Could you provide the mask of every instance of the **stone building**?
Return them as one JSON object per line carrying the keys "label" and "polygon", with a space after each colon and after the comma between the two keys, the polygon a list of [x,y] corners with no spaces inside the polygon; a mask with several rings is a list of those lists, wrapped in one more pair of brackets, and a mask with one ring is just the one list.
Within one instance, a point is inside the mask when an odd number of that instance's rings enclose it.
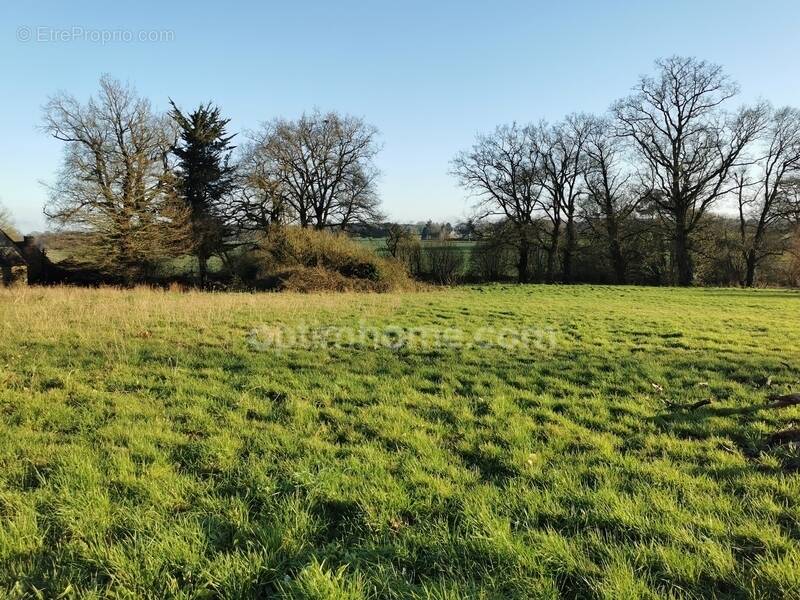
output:
{"label": "stone building", "polygon": [[10,285],[16,283],[26,283],[34,281],[39,275],[43,265],[44,253],[36,246],[33,237],[27,236],[20,242],[16,242],[0,228],[0,285]]}

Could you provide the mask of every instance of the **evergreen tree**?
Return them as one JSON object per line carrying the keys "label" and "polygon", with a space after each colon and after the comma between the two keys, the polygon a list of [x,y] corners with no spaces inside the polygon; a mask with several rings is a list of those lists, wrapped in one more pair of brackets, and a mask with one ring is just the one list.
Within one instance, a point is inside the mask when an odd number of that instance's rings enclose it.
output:
{"label": "evergreen tree", "polygon": [[224,247],[226,235],[225,218],[225,205],[234,187],[235,168],[230,164],[231,151],[235,148],[230,143],[234,136],[225,131],[230,120],[222,118],[220,109],[210,103],[202,105],[186,116],[171,99],[171,116],[179,127],[179,138],[172,151],[178,159],[176,170],[178,189],[190,212],[194,253],[198,260],[200,285],[206,286],[208,259],[221,251]]}

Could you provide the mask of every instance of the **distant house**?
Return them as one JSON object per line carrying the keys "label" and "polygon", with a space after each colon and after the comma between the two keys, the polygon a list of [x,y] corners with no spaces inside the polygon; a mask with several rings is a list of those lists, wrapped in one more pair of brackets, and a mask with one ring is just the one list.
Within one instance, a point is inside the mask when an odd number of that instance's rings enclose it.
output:
{"label": "distant house", "polygon": [[46,259],[43,251],[38,248],[32,236],[25,236],[22,242],[17,242],[0,229],[0,285],[10,285],[16,283],[27,283],[37,280],[40,276]]}

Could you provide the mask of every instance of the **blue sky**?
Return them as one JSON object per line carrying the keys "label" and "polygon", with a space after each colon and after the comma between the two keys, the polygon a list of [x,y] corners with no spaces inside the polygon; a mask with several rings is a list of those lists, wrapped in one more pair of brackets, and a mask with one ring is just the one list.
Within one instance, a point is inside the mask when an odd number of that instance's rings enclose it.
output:
{"label": "blue sky", "polygon": [[[470,201],[447,174],[452,155],[471,144],[476,133],[503,123],[554,120],[572,111],[600,112],[630,89],[639,74],[650,72],[654,58],[674,54],[695,55],[721,64],[742,86],[741,102],[763,97],[776,103],[800,105],[800,3],[793,1],[656,1],[404,2],[255,2],[251,3],[89,2],[5,2],[0,8],[0,201],[12,210],[19,227],[26,231],[45,228],[42,206],[48,194],[40,182],[52,181],[60,161],[61,146],[40,131],[41,107],[51,93],[65,89],[83,100],[93,93],[103,72],[130,82],[159,109],[164,109],[170,96],[185,108],[209,99],[219,104],[237,132],[278,116],[293,117],[313,108],[334,109],[360,116],[380,128],[382,140],[380,191],[387,214],[395,220],[458,220],[469,212]],[[142,32],[170,32],[171,42],[112,41],[104,44],[91,39],[47,40],[75,27],[85,31],[75,37],[92,38],[107,30],[124,31],[135,38]]]}

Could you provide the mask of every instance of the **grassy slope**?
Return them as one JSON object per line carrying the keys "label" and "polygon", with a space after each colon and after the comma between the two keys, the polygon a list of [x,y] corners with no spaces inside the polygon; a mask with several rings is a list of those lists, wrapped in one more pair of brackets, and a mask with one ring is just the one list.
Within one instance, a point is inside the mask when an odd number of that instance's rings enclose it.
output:
{"label": "grassy slope", "polygon": [[[77,595],[254,597],[275,592],[292,597],[574,597],[688,597],[714,593],[724,597],[796,597],[800,584],[800,482],[797,452],[763,449],[762,436],[800,418],[800,408],[772,412],[747,410],[763,401],[767,376],[778,391],[796,387],[800,371],[800,294],[790,292],[529,286],[393,295],[294,296],[25,289],[0,292],[0,588],[11,594]],[[456,327],[553,327],[557,346],[551,351],[350,348],[254,352],[245,341],[249,329],[270,324],[345,325],[358,323]],[[663,410],[662,398],[685,402],[714,397],[712,406],[685,415]]]}

